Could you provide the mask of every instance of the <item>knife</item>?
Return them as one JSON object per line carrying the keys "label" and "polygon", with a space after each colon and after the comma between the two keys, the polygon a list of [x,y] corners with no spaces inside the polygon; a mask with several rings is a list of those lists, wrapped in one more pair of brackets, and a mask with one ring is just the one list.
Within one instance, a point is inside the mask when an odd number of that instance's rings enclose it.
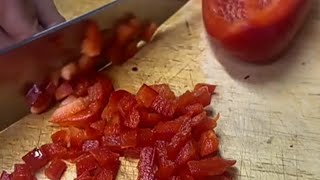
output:
{"label": "knife", "polygon": [[116,0],[112,2],[86,14],[48,29],[9,47],[0,50],[0,131],[11,125],[29,112],[25,99],[23,90],[28,83],[33,83],[41,81],[48,73],[60,68],[66,63],[80,56],[80,46],[84,37],[85,25],[85,20],[92,20],[96,22],[101,29],[108,29],[112,27],[116,20],[122,17],[126,14],[131,13],[141,20],[149,20],[160,25],[164,22],[182,7],[189,0]]}

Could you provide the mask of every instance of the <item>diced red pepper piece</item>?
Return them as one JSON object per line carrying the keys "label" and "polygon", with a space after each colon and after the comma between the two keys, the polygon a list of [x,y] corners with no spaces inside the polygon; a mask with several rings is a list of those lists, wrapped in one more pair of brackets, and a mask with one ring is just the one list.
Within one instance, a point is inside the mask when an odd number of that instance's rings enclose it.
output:
{"label": "diced red pepper piece", "polygon": [[229,167],[233,166],[236,162],[235,160],[226,160],[219,157],[212,157],[214,158],[209,158],[197,161],[190,161],[187,163],[189,167],[190,171],[194,178],[206,176],[214,176],[223,174]]}
{"label": "diced red pepper piece", "polygon": [[94,139],[98,139],[102,137],[103,136],[103,132],[98,131],[89,127],[85,129],[85,133],[87,137],[87,139],[92,139],[90,140]]}
{"label": "diced red pepper piece", "polygon": [[168,154],[170,159],[174,159],[177,157],[178,153],[180,150],[189,139],[191,139],[191,124],[190,120],[185,120],[179,129],[179,130],[173,137],[167,147],[168,151]]}
{"label": "diced red pepper piece", "polygon": [[196,98],[196,102],[199,103],[200,103],[205,107],[209,105],[210,105],[211,101],[211,93],[209,91],[208,87],[204,86],[203,87],[196,89],[193,93]]}
{"label": "diced red pepper piece", "polygon": [[141,127],[153,127],[157,125],[158,123],[165,120],[165,118],[159,114],[150,112],[145,111],[147,110],[142,110],[141,112],[140,110],[141,117],[141,121],[139,125]]}
{"label": "diced red pepper piece", "polygon": [[76,180],[95,180],[95,176],[94,178],[89,171],[87,171],[83,173],[79,176],[76,176],[78,177],[74,179]]}
{"label": "diced red pepper piece", "polygon": [[53,180],[60,180],[67,168],[67,166],[65,162],[59,159],[54,159],[49,166],[45,169],[44,173],[48,179]]}
{"label": "diced red pepper piece", "polygon": [[197,140],[199,139],[202,133],[209,130],[213,130],[217,125],[217,120],[219,119],[220,115],[221,114],[217,114],[217,116],[213,118],[208,118],[208,117],[206,118],[196,126],[194,128],[192,133],[194,138]]}
{"label": "diced red pepper piece", "polygon": [[46,165],[50,160],[48,156],[47,156],[43,150],[36,148],[34,149],[26,154],[26,155],[22,157],[23,161],[35,172],[37,171]]}
{"label": "diced red pepper piece", "polygon": [[185,115],[180,117],[174,120],[165,122],[161,122],[155,126],[153,130],[155,140],[164,140],[169,141],[179,130],[179,129],[184,121],[190,120],[191,116],[188,114]]}
{"label": "diced red pepper piece", "polygon": [[123,156],[128,158],[139,159],[142,148],[143,147],[136,147],[134,148],[129,148],[124,150],[123,152]]}
{"label": "diced red pepper piece", "polygon": [[69,139],[68,141],[69,136],[68,138],[68,132],[65,130],[61,130],[59,131],[58,131],[51,135],[52,142],[56,144],[60,144],[65,147],[67,147]]}
{"label": "diced red pepper piece", "polygon": [[121,144],[121,148],[124,149],[129,148],[136,147],[137,143],[137,134],[138,136],[137,130],[130,130],[123,132],[120,134]]}
{"label": "diced red pepper piece", "polygon": [[156,23],[148,23],[144,28],[144,32],[142,33],[142,37],[141,37],[144,41],[149,42],[151,41],[153,36],[157,29],[158,28]]}
{"label": "diced red pepper piece", "polygon": [[88,140],[87,134],[86,134],[85,130],[76,128],[74,127],[70,127],[69,130],[69,137],[70,145],[71,147],[81,149],[82,147],[83,142],[86,140]]}
{"label": "diced red pepper piece", "polygon": [[[192,175],[190,171],[188,166],[187,165],[182,167],[181,167],[178,174],[179,174],[179,178],[180,176],[182,180],[195,180]],[[208,179],[206,178],[208,177],[203,178],[199,178],[201,177],[197,178],[197,180],[209,180],[209,179],[211,180],[210,178]]]}
{"label": "diced red pepper piece", "polygon": [[98,56],[101,52],[103,44],[103,36],[101,33],[97,24],[91,21],[89,22],[88,23],[88,28],[85,35],[86,37],[82,44],[82,53],[90,57]]}
{"label": "diced red pepper piece", "polygon": [[207,131],[202,133],[202,134],[199,141],[199,147],[200,155],[203,157],[213,153],[217,151],[218,151],[219,146],[219,142],[217,137],[213,131],[214,130],[209,130]]}
{"label": "diced red pepper piece", "polygon": [[195,116],[191,119],[190,124],[192,128],[198,125],[207,118],[206,112],[201,112],[203,113],[200,113]]}
{"label": "diced red pepper piece", "polygon": [[214,94],[215,93],[216,85],[209,84],[203,83],[198,83],[194,88],[195,92],[196,91],[203,87],[207,87],[209,91],[210,94]]}
{"label": "diced red pepper piece", "polygon": [[64,82],[57,88],[55,92],[55,96],[56,100],[60,101],[61,100],[65,98],[73,93],[73,89],[70,83],[66,81]]}
{"label": "diced red pepper piece", "polygon": [[[114,89],[113,90],[113,85],[111,80],[107,77],[106,76],[101,74],[97,74],[95,78],[96,82],[90,87],[88,89],[88,96],[90,101],[93,102],[99,101],[101,103],[103,107],[98,107],[100,108],[99,112],[101,113],[103,108],[104,108],[110,96]],[[101,109],[101,112],[100,111]]]}
{"label": "diced red pepper piece", "polygon": [[150,87],[156,91],[157,93],[158,91],[158,94],[164,98],[168,99],[169,100],[176,100],[176,98],[175,94],[170,88],[168,84],[157,84],[155,85],[151,85]]}
{"label": "diced red pepper piece", "polygon": [[154,180],[155,176],[154,162],[155,156],[155,149],[151,147],[147,147],[143,148],[140,155],[140,159],[138,165],[138,180]]}
{"label": "diced red pepper piece", "polygon": [[174,101],[168,100],[159,95],[154,99],[154,100],[151,105],[151,109],[152,109],[156,112],[166,117],[172,117],[174,114],[176,109],[176,105]]}
{"label": "diced red pepper piece", "polygon": [[182,180],[180,176],[170,176],[172,177],[168,178],[168,180]]}
{"label": "diced red pepper piece", "polygon": [[7,171],[2,171],[2,173],[0,177],[0,180],[12,180],[12,175],[6,172]]}
{"label": "diced red pepper piece", "polygon": [[127,127],[132,128],[136,128],[138,125],[140,121],[140,115],[137,109],[137,102],[134,96],[135,95],[129,95],[123,96],[120,100],[118,104],[118,108],[120,113],[124,120],[123,124]]}
{"label": "diced red pepper piece", "polygon": [[142,103],[146,108],[149,108],[151,106],[158,95],[158,93],[150,87],[145,84],[144,85],[143,84],[137,93],[136,97],[138,101]]}
{"label": "diced red pepper piece", "polygon": [[191,141],[190,141],[186,143],[183,148],[182,148],[178,154],[178,155],[175,161],[178,166],[182,166],[186,165],[187,162],[191,160],[194,160],[197,156],[197,149],[193,142]]}
{"label": "diced red pepper piece", "polygon": [[61,156],[61,159],[68,160],[71,162],[74,162],[75,158],[76,159],[84,153],[83,151],[78,149],[70,148],[71,149],[67,149],[69,150]]}
{"label": "diced red pepper piece", "polygon": [[98,120],[100,121],[93,122],[90,126],[90,128],[94,129],[98,131],[102,134],[104,133],[105,125],[106,125],[106,121],[104,120]]}
{"label": "diced red pepper piece", "polygon": [[82,151],[86,152],[89,151],[96,149],[100,148],[99,147],[99,141],[97,140],[86,140],[82,145]]}
{"label": "diced red pepper piece", "polygon": [[14,167],[14,172],[12,174],[12,180],[34,180],[35,178],[35,176],[33,170],[30,169],[29,165],[25,164],[15,164]]}
{"label": "diced red pepper piece", "polygon": [[100,149],[95,149],[91,151],[90,152],[102,168],[103,167],[109,167],[118,162],[119,160],[119,154],[113,152],[105,148],[98,148]]}
{"label": "diced red pepper piece", "polygon": [[190,105],[186,107],[185,108],[185,112],[183,112],[184,114],[189,113],[193,115],[195,115],[199,114],[204,111],[204,106],[202,104],[198,103]]}
{"label": "diced red pepper piece", "polygon": [[50,144],[46,144],[41,146],[40,148],[43,153],[46,154],[49,159],[54,159],[52,158],[60,157],[64,156],[67,152],[67,148],[65,147],[60,144],[57,144],[54,143]]}
{"label": "diced red pepper piece", "polygon": [[192,104],[195,104],[196,102],[195,98],[194,93],[190,92],[191,91],[186,91],[186,92],[178,97],[177,102],[177,111],[182,113],[186,112],[185,107],[186,107]]}
{"label": "diced red pepper piece", "polygon": [[139,129],[138,132],[138,146],[140,147],[153,146],[155,141],[153,135],[153,133],[151,129]]}
{"label": "diced red pepper piece", "polygon": [[103,136],[101,139],[101,143],[102,147],[106,147],[111,149],[112,151],[119,152],[121,149],[121,140],[120,136],[116,135],[106,135],[108,136]]}
{"label": "diced red pepper piece", "polygon": [[109,170],[104,169],[101,171],[100,172],[96,177],[96,180],[111,180],[115,179],[113,177],[113,172]]}
{"label": "diced red pepper piece", "polygon": [[167,152],[166,146],[166,142],[162,141],[157,141],[156,144],[156,157],[158,165],[158,169],[156,173],[156,177],[160,179],[168,179],[173,173],[176,167],[174,162],[170,160],[169,159]]}
{"label": "diced red pepper piece", "polygon": [[76,159],[76,170],[77,176],[79,176],[83,173],[87,171],[89,172],[94,170],[100,166],[98,164],[94,157],[90,154],[84,154],[82,155]]}
{"label": "diced red pepper piece", "polygon": [[116,179],[117,176],[120,168],[121,162],[122,161],[116,161],[113,165],[106,168],[107,169],[112,171],[114,179]]}
{"label": "diced red pepper piece", "polygon": [[119,111],[118,106],[119,102],[122,98],[126,96],[130,96],[132,94],[128,92],[123,90],[118,90],[112,93],[111,93],[108,104],[107,105],[103,111],[101,117],[101,118],[107,122],[107,124],[119,124],[120,122]]}
{"label": "diced red pepper piece", "polygon": [[186,107],[193,104],[199,103],[203,105],[205,107],[209,105],[211,101],[211,95],[208,89],[208,87],[204,86],[200,88],[199,88],[193,92],[187,91],[178,98],[177,103],[177,111],[181,113],[182,113],[186,112],[185,107]]}
{"label": "diced red pepper piece", "polygon": [[105,136],[115,135],[119,135],[121,130],[121,125],[119,124],[115,124],[113,125],[109,125],[105,126],[104,133]]}

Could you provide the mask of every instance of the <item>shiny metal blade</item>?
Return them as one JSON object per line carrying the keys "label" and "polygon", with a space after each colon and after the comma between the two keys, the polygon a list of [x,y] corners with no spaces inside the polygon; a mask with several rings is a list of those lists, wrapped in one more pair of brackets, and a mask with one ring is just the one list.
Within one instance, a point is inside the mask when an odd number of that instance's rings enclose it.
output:
{"label": "shiny metal blade", "polygon": [[80,55],[80,46],[83,38],[85,27],[85,20],[93,20],[97,22],[102,29],[111,28],[116,20],[128,13],[132,13],[142,20],[149,20],[155,22],[160,25],[165,21],[184,5],[189,0],[117,0],[84,15],[44,31],[34,36],[8,48],[0,50],[0,130],[4,129],[28,113],[29,109],[27,107],[24,96],[24,90],[27,83],[40,81],[51,72],[64,65],[66,62],[76,60]]}

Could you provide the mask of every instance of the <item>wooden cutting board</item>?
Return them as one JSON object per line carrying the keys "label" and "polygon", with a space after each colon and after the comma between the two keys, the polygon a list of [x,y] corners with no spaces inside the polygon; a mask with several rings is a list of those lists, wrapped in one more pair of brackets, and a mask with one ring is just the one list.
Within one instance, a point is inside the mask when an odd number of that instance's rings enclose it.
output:
{"label": "wooden cutting board", "polygon": [[[201,19],[201,0],[191,0],[187,6],[162,26],[154,41],[123,66],[110,68],[106,72],[114,79],[116,87],[136,92],[142,83],[169,83],[174,90],[179,93],[192,88],[196,83],[201,82],[213,83],[218,85],[218,93],[213,99],[213,108],[215,112],[220,112],[222,117],[218,125],[217,132],[220,137],[222,156],[237,160],[235,179],[257,179],[261,180],[286,179],[320,179],[320,54],[320,3],[316,0],[310,18],[287,54],[278,61],[271,65],[259,66],[238,61],[226,55],[221,48],[212,46],[208,43]],[[40,116],[31,115],[24,118],[8,129],[0,135],[0,169],[11,170],[13,164],[21,162],[20,157],[36,146],[49,142],[51,133],[56,130],[47,122],[51,112]],[[56,0],[59,10],[69,19],[99,6],[111,0]],[[124,160],[118,179],[129,180],[137,179],[136,162],[131,160]],[[74,169],[70,168],[63,179],[74,179]],[[132,71],[135,67],[138,71]],[[42,174],[38,177],[44,178]]]}

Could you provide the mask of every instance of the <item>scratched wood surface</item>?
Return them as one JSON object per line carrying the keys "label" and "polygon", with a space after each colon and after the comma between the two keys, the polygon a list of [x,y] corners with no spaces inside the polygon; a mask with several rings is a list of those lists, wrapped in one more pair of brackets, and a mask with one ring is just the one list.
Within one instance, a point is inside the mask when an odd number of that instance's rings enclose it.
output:
{"label": "scratched wood surface", "polygon": [[[210,44],[203,29],[201,18],[201,0],[191,0],[191,2],[160,28],[159,33],[154,41],[129,62],[121,67],[111,67],[106,73],[113,77],[116,86],[135,92],[142,83],[169,83],[174,90],[179,93],[191,88],[197,81],[218,84],[218,94],[212,99],[214,112],[220,112],[222,116],[217,129],[221,143],[221,151],[223,156],[237,160],[235,179],[257,179],[261,180],[286,179],[293,180],[320,179],[320,54],[320,13],[320,3],[316,1],[310,18],[289,51],[282,59],[271,65],[261,66],[252,65],[238,61],[224,53],[222,49]],[[38,116],[31,115],[26,117],[0,134],[0,169],[11,170],[13,164],[21,162],[20,157],[36,146],[49,142],[51,133],[57,129],[48,123],[50,112],[44,115]],[[67,19],[74,17],[103,4],[111,0],[56,0],[59,9]],[[136,161],[124,160],[118,179],[125,180],[136,179]],[[64,179],[74,179],[74,166],[65,174]],[[132,71],[132,67],[137,67],[139,71]],[[45,179],[40,173],[39,177]]]}

